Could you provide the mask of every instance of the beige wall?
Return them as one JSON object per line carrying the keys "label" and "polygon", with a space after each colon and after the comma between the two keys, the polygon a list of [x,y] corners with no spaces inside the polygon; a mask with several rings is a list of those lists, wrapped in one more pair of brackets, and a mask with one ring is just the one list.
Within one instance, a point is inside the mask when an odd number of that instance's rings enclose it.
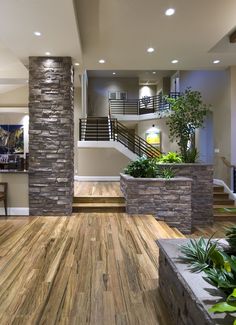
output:
{"label": "beige wall", "polygon": [[75,88],[74,91],[74,172],[76,176],[78,172],[78,152],[77,143],[79,139],[79,120],[82,116],[82,100],[81,96],[82,96],[81,92],[81,88]]}
{"label": "beige wall", "polygon": [[230,90],[231,110],[231,154],[231,164],[235,165],[236,167],[236,66],[232,66],[230,69]]}
{"label": "beige wall", "polygon": [[8,184],[8,207],[12,208],[13,207],[22,207],[26,208],[29,206],[28,197],[28,174],[13,173],[9,173],[5,174],[4,173],[0,173],[0,182],[7,182]]}
{"label": "beige wall", "polygon": [[13,106],[17,107],[22,106],[28,106],[28,95],[29,97],[28,85],[22,87],[20,87],[8,92],[0,94],[0,106],[4,106],[6,107]]}
{"label": "beige wall", "polygon": [[161,132],[161,150],[163,153],[167,153],[170,151],[179,151],[178,147],[176,143],[171,143],[169,140],[169,129],[167,125],[166,124],[166,118],[161,118],[163,119],[148,120],[139,122],[136,128],[136,133],[145,140],[145,134],[148,129],[152,127],[153,123]]}
{"label": "beige wall", "polygon": [[108,94],[111,91],[128,91],[128,99],[135,99],[139,97],[139,82],[138,78],[94,78],[90,77],[88,81],[88,116],[95,116],[99,117],[102,116],[108,116],[109,109]]}
{"label": "beige wall", "polygon": [[128,158],[115,149],[105,148],[100,149],[92,148],[79,148],[78,151],[78,175],[81,176],[119,176],[120,172],[125,168],[130,161]]}
{"label": "beige wall", "polygon": [[[231,149],[230,145],[231,129],[230,91],[230,79],[229,70],[223,70],[219,71],[180,71],[180,82],[181,92],[190,86],[194,89],[201,92],[204,102],[212,105],[213,117],[213,124],[214,146],[215,149],[219,149],[219,153],[214,153],[214,177],[216,178],[223,179],[229,186],[230,182],[230,175],[229,171],[222,161],[220,157],[225,156],[230,162],[231,156]],[[209,148],[210,151],[213,148]]]}

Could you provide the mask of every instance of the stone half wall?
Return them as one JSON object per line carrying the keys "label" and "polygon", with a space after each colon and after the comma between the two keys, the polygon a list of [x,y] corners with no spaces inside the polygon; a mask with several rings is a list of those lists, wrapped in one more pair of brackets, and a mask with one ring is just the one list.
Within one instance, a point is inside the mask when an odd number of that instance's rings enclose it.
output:
{"label": "stone half wall", "polygon": [[191,164],[166,164],[161,166],[172,167],[175,172],[175,175],[179,177],[188,177],[193,180],[192,185],[192,210],[193,226],[201,226],[212,225],[214,220],[213,211],[213,165],[193,163]]}
{"label": "stone half wall", "polygon": [[29,165],[29,201],[30,215],[70,215],[72,211],[73,186],[74,170],[74,149],[73,128],[74,124],[73,105],[73,69],[72,62],[70,57],[30,57],[29,62]]}
{"label": "stone half wall", "polygon": [[126,200],[126,212],[130,214],[154,214],[158,220],[163,220],[169,225],[178,229],[182,232],[187,234],[192,232],[192,218],[191,207],[192,179],[182,177],[169,179],[157,178],[134,178],[128,175],[121,174],[121,189]]}

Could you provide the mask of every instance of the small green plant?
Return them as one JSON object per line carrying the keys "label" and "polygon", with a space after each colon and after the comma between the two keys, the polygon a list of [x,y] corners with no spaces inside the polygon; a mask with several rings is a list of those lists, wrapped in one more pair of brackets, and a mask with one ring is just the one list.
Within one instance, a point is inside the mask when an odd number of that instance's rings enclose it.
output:
{"label": "small green plant", "polygon": [[197,240],[198,239],[190,239],[190,242],[185,245],[181,245],[180,248],[181,253],[185,255],[178,258],[183,262],[189,264],[189,269],[193,272],[200,272],[210,267],[212,263],[211,261],[211,257],[216,250],[217,246],[217,242],[212,242],[211,239],[206,240],[202,237]]}
{"label": "small green plant", "polygon": [[233,226],[228,228],[226,228],[226,234],[225,232],[226,238],[227,243],[228,241],[229,247],[227,250],[230,254],[236,254],[236,225]]}
{"label": "small green plant", "polygon": [[195,163],[197,160],[199,156],[199,153],[196,148],[189,148],[186,152],[185,159],[185,163]]}
{"label": "small green plant", "polygon": [[159,172],[157,171],[158,178],[159,177],[167,179],[170,179],[174,177],[175,177],[175,173],[173,169],[170,167],[166,167],[165,168],[161,168],[161,169]]}
{"label": "small green plant", "polygon": [[158,163],[181,163],[182,161],[181,157],[175,152],[168,152],[168,154],[164,155],[163,155],[158,159]]}
{"label": "small green plant", "polygon": [[156,169],[156,162],[155,160],[150,158],[147,158],[144,156],[131,163],[124,169],[125,174],[128,174],[136,178],[155,178],[157,174]]}

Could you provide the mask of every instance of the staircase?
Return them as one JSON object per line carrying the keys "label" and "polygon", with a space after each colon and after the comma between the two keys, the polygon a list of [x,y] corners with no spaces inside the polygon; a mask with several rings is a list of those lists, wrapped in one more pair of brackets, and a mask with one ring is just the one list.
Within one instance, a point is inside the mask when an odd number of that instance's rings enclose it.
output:
{"label": "staircase", "polygon": [[108,122],[108,118],[104,117],[93,119],[95,118],[87,118],[86,120],[84,132],[84,140],[87,141],[109,141],[110,139],[109,126]]}
{"label": "staircase", "polygon": [[125,212],[125,201],[124,197],[107,197],[99,196],[95,197],[87,196],[84,196],[80,197],[74,197],[73,202],[73,212],[76,213],[82,212],[85,213],[100,213],[114,213]]}
{"label": "staircase", "polygon": [[213,192],[213,201],[214,217],[215,221],[236,221],[236,206],[234,205],[235,201],[229,198],[229,194],[224,192],[224,186],[214,185]]}
{"label": "staircase", "polygon": [[87,118],[80,119],[80,142],[83,142],[83,147],[85,142],[90,142],[94,141],[94,147],[98,147],[97,142],[101,142],[108,141],[115,143],[116,142],[121,144],[131,152],[140,157],[144,155],[148,157],[157,157],[161,155],[161,152],[156,148],[147,142],[136,134],[129,133],[131,131],[116,119],[114,119],[103,117],[89,117]]}

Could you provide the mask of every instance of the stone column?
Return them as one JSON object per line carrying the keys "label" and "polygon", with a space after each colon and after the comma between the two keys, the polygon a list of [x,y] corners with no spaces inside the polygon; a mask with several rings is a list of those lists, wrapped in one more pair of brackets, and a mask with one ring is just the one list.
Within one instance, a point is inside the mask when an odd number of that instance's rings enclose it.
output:
{"label": "stone column", "polygon": [[74,169],[74,148],[73,129],[74,125],[73,108],[73,69],[71,57],[30,57],[29,62],[29,165],[29,203],[30,215],[70,215],[72,211]]}

